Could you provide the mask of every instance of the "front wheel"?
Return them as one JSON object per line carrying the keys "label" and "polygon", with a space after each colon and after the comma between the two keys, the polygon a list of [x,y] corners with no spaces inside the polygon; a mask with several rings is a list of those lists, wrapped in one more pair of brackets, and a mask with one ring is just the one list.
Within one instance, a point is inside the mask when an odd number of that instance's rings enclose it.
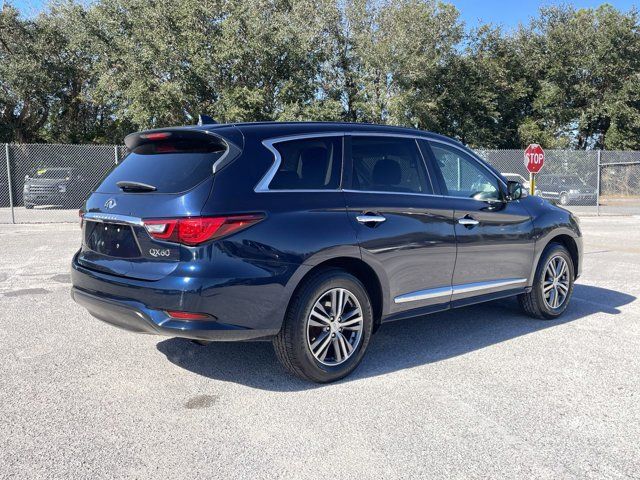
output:
{"label": "front wheel", "polygon": [[540,259],[536,272],[532,289],[529,293],[518,295],[519,302],[524,312],[535,318],[542,319],[554,319],[558,317],[566,310],[574,287],[575,269],[572,258],[566,247],[560,244],[554,243],[547,246]]}
{"label": "front wheel", "polygon": [[328,383],[344,377],[353,371],[363,358],[372,333],[373,315],[369,297],[362,283],[355,277],[341,270],[332,269],[323,271],[304,281],[293,296],[281,330],[273,341],[276,354],[285,368],[298,377],[318,383]]}

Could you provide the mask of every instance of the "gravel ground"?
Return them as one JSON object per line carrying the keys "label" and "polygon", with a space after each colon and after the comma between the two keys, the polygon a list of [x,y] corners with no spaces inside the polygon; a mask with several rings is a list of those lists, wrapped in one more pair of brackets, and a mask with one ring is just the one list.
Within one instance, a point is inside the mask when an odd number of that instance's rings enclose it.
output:
{"label": "gravel ground", "polygon": [[384,326],[374,338],[367,356],[355,374],[340,383],[324,386],[311,385],[288,376],[278,364],[269,343],[196,345],[184,340],[138,335],[120,331],[93,319],[69,299],[69,261],[80,240],[77,224],[0,226],[0,478],[187,478],[197,476],[228,478],[610,478],[640,478],[640,260],[640,236],[636,218],[584,218],[586,265],[567,314],[559,321],[541,322],[522,316],[513,300],[499,301]]}

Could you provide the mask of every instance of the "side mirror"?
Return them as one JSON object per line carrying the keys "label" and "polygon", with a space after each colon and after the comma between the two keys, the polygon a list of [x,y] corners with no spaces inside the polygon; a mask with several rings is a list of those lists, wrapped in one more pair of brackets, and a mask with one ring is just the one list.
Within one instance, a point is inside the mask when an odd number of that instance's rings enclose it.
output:
{"label": "side mirror", "polygon": [[524,196],[523,193],[523,187],[521,183],[516,181],[507,181],[507,201],[512,201],[520,199]]}

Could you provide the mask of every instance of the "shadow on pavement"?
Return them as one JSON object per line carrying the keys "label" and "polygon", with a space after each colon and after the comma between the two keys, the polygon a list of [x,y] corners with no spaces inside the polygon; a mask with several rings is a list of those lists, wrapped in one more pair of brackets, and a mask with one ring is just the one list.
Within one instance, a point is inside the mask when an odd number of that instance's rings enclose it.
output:
{"label": "shadow on pavement", "polygon": [[[522,314],[515,299],[507,299],[386,324],[373,337],[366,355],[358,369],[342,382],[380,375],[461,355],[501,342],[566,323],[597,313],[619,314],[618,308],[634,301],[636,297],[623,293],[593,286],[576,284],[571,305],[562,317],[553,321],[542,321],[533,319]],[[296,391],[322,387],[298,379],[288,374],[277,361],[270,342],[217,343],[201,346],[184,339],[172,338],[157,343],[157,349],[176,365],[190,371],[213,379],[237,383],[256,388],[277,391]]]}

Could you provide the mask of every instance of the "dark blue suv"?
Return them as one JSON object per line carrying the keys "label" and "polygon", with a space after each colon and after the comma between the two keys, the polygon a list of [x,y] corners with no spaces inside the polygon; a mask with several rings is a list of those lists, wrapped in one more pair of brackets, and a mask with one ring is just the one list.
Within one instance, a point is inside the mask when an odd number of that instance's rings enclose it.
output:
{"label": "dark blue suv", "polygon": [[346,376],[360,363],[373,333],[382,323],[517,294],[524,311],[537,318],[552,319],[564,313],[581,268],[582,243],[578,220],[565,210],[534,196],[524,196],[520,183],[508,181],[461,144],[443,136],[410,129],[345,123],[249,123],[160,129],[129,135],[125,141],[130,153],[92,192],[82,211],[83,242],[72,263],[73,298],[98,319],[131,331],[210,341],[272,340],[278,357],[290,372],[315,382],[329,382]]}

